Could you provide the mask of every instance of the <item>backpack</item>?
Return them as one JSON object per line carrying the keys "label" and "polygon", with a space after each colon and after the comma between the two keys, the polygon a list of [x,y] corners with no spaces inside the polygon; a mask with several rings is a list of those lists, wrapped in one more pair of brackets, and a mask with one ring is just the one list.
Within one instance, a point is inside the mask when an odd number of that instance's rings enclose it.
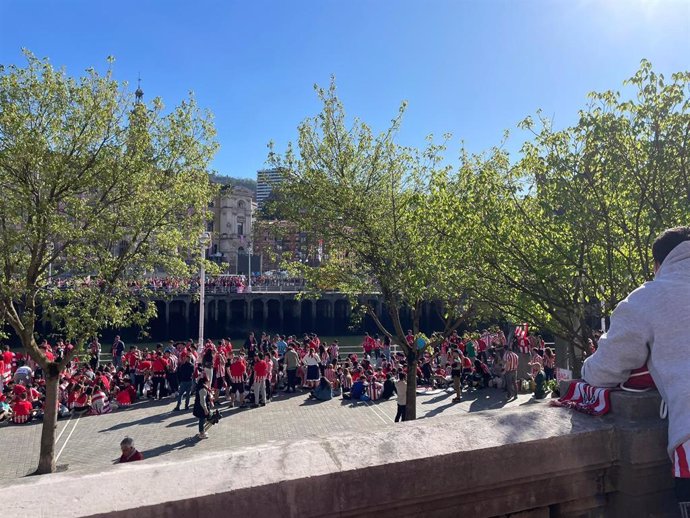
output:
{"label": "backpack", "polygon": [[627,391],[636,392],[644,392],[656,388],[654,381],[645,362],[645,365],[632,371],[628,380],[620,384],[620,388]]}

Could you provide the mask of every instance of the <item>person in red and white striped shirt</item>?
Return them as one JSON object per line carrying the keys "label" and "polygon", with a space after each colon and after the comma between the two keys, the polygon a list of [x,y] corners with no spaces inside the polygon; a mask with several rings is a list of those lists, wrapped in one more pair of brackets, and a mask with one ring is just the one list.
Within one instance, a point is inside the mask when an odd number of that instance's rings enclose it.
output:
{"label": "person in red and white striped shirt", "polygon": [[369,398],[373,401],[380,399],[383,387],[383,384],[376,381],[374,376],[370,376],[368,385],[366,388],[366,393]]}
{"label": "person in red and white striped shirt", "polygon": [[335,362],[332,364],[327,364],[324,370],[324,376],[331,384],[335,389],[336,387],[337,378],[336,373],[335,366]]}
{"label": "person in red and white striped shirt", "polygon": [[243,354],[238,357],[234,357],[229,367],[226,367],[230,382],[230,407],[234,407],[237,394],[239,393],[239,404],[241,407],[245,407],[244,396],[244,386],[247,369]]}
{"label": "person in red and white striped shirt", "polygon": [[505,347],[503,360],[504,362],[504,379],[506,388],[508,395],[508,402],[512,399],[517,399],[518,390],[517,389],[517,379],[516,379],[519,361],[519,358],[517,354]]}
{"label": "person in red and white striped shirt", "polygon": [[258,353],[258,360],[253,364],[254,372],[254,382],[253,387],[255,400],[252,406],[253,407],[260,405],[265,406],[267,401],[266,394],[266,381],[269,377],[269,367],[264,360],[264,353]]}
{"label": "person in red and white striped shirt", "polygon": [[349,398],[349,393],[352,387],[353,383],[353,379],[349,369],[344,367],[341,377],[340,375],[340,382],[342,386],[342,390],[343,398],[345,399]]}
{"label": "person in red and white striped shirt", "polygon": [[23,393],[19,396],[19,400],[12,405],[12,410],[13,414],[12,419],[13,423],[18,424],[23,424],[29,422],[32,418],[32,413],[33,409],[31,403],[27,399],[27,393]]}

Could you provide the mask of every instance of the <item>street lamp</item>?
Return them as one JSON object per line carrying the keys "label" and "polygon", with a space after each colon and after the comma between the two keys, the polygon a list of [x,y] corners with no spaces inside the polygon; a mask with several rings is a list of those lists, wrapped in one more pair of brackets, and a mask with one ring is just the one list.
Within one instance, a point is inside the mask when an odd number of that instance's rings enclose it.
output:
{"label": "street lamp", "polygon": [[251,274],[252,276],[251,267],[251,263],[252,255],[253,251],[251,242],[249,242],[248,245],[248,293],[251,293],[252,289],[251,284]]}
{"label": "street lamp", "polygon": [[205,282],[206,278],[205,271],[205,252],[211,240],[211,234],[208,232],[203,232],[199,238],[199,242],[201,254],[200,273],[200,295],[199,318],[199,351],[203,347],[204,343],[203,337],[204,333],[204,314],[205,292]]}

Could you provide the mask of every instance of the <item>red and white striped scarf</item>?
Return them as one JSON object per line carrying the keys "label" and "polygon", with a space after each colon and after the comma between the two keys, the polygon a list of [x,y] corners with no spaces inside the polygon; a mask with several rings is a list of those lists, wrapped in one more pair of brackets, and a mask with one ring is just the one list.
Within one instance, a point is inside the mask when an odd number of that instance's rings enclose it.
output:
{"label": "red and white striped scarf", "polygon": [[552,405],[566,407],[584,413],[595,416],[600,416],[610,412],[610,393],[612,389],[606,388],[599,388],[591,386],[583,381],[571,382],[568,393],[556,401],[552,401]]}
{"label": "red and white striped scarf", "polygon": [[673,476],[676,478],[690,478],[690,469],[689,465],[690,455],[690,439],[677,447],[673,453]]}

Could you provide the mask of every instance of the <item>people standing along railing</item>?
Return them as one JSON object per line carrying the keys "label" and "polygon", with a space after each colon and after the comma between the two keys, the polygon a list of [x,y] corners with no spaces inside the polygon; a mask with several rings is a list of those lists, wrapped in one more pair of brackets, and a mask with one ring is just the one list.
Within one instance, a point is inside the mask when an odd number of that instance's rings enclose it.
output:
{"label": "people standing along railing", "polygon": [[[128,285],[130,289],[136,292],[153,291],[158,293],[175,294],[191,294],[199,292],[199,279],[195,277],[189,278],[163,277],[151,277],[141,281],[131,281]],[[305,285],[304,278],[278,278],[262,276],[252,276],[251,283],[253,291],[265,292],[278,291],[292,292],[304,290]],[[243,275],[225,275],[215,277],[207,276],[205,286],[206,293],[212,294],[247,293],[248,279]],[[85,287],[97,286],[103,281],[89,277],[81,278],[70,277],[56,280],[53,285],[56,289],[64,290]]]}

